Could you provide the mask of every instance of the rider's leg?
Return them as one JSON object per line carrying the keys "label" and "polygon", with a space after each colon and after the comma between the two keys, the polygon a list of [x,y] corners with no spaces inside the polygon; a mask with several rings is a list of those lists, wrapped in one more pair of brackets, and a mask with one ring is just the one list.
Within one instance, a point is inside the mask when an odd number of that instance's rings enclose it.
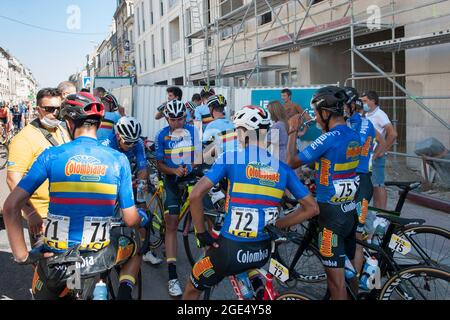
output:
{"label": "rider's leg", "polygon": [[168,266],[169,276],[169,280],[178,278],[176,271],[177,244],[177,239],[178,219],[178,215],[166,214],[165,217],[166,229],[165,240],[166,258]]}
{"label": "rider's leg", "polygon": [[142,259],[140,255],[136,255],[131,258],[121,269],[119,280],[120,284],[119,289],[117,300],[131,300],[132,298],[131,294],[136,284],[136,280],[138,276],[141,264]]}
{"label": "rider's leg", "polygon": [[332,300],[348,300],[345,284],[345,277],[344,268],[325,268],[327,276],[327,283],[329,292]]}
{"label": "rider's leg", "polygon": [[202,291],[195,289],[191,281],[188,280],[186,285],[185,290],[182,297],[183,300],[197,300],[199,299],[202,292]]}

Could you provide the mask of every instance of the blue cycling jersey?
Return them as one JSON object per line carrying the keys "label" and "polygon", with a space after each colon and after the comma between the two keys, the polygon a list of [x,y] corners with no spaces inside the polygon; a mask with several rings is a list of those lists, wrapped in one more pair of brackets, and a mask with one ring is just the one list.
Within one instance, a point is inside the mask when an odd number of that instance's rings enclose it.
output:
{"label": "blue cycling jersey", "polygon": [[49,180],[49,190],[50,196],[49,211],[44,234],[44,243],[48,250],[60,252],[80,243],[82,250],[100,250],[110,243],[109,234],[110,222],[115,213],[115,206],[117,199],[122,210],[134,206],[130,168],[127,158],[123,154],[102,145],[95,139],[87,137],[80,137],[69,143],[47,149],[37,158],[27,175],[19,182],[18,186],[30,194],[34,193],[37,188],[47,179]]}
{"label": "blue cycling jersey", "polygon": [[307,147],[303,151],[299,152],[299,159],[305,164],[316,162],[316,173],[317,201],[323,203],[338,204],[348,202],[353,200],[359,184],[359,179],[356,173],[356,168],[358,167],[361,148],[359,135],[353,130],[345,125],[337,125],[328,132],[322,135]]}
{"label": "blue cycling jersey", "polygon": [[192,164],[194,161],[194,154],[202,150],[198,135],[197,130],[191,125],[185,124],[183,128],[171,132],[170,127],[168,126],[162,129],[156,134],[155,141],[155,146],[156,160],[163,161],[165,165],[171,168],[177,168],[181,165],[186,165],[189,171],[192,171]]}
{"label": "blue cycling jersey", "polygon": [[358,174],[359,173],[367,173],[372,172],[372,160],[374,149],[375,142],[376,138],[376,132],[374,127],[371,121],[367,119],[362,117],[357,111],[348,121],[351,128],[360,135],[361,150],[360,161],[358,166],[356,170]]}
{"label": "blue cycling jersey", "polygon": [[122,153],[126,155],[130,163],[135,163],[138,171],[144,170],[147,168],[147,164],[144,144],[143,140],[139,139],[137,143],[133,147],[127,151],[122,150],[119,145],[116,135],[113,132],[108,138],[100,142],[105,146],[107,146]]}
{"label": "blue cycling jersey", "polygon": [[237,145],[237,136],[235,131],[234,124],[228,119],[223,118],[221,119],[217,119],[208,124],[203,134],[203,143],[211,142],[212,140],[216,145],[218,155],[219,154],[225,151],[232,151],[236,149]]}
{"label": "blue cycling jersey", "polygon": [[[213,121],[214,121],[214,119],[210,113],[210,111],[208,105],[204,104],[202,104],[195,109],[195,114],[194,114],[196,122],[197,121],[202,121],[202,128],[204,132],[205,130],[207,125]],[[229,119],[229,115],[227,109],[228,108],[225,108],[225,118]]]}
{"label": "blue cycling jersey", "polygon": [[107,139],[114,131],[114,127],[115,125],[121,117],[121,115],[117,112],[105,112],[105,115],[98,130],[97,131],[97,137],[99,141],[101,141]]}
{"label": "blue cycling jersey", "polygon": [[266,225],[276,220],[279,214],[278,207],[286,188],[298,200],[305,198],[309,193],[305,186],[301,183],[292,169],[263,149],[250,145],[244,149],[223,153],[219,157],[206,175],[213,184],[217,183],[225,176],[228,180],[228,189],[226,203],[226,212],[224,224],[221,230],[221,235],[232,240],[243,242],[260,241],[268,239],[269,235],[263,230]]}

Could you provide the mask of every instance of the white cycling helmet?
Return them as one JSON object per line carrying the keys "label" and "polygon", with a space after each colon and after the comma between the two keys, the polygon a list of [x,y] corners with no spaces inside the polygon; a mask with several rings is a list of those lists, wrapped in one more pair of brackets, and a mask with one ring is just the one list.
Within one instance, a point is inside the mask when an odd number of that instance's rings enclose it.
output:
{"label": "white cycling helmet", "polygon": [[168,102],[167,103],[164,110],[164,114],[167,118],[174,119],[180,118],[186,116],[186,108],[184,104],[181,101],[177,100],[172,100]]}
{"label": "white cycling helmet", "polygon": [[115,126],[116,133],[118,133],[122,139],[126,142],[131,142],[129,143],[137,142],[139,139],[141,135],[142,130],[141,125],[138,120],[133,117],[129,117],[125,116],[125,117],[120,118],[116,125]]}
{"label": "white cycling helmet", "polygon": [[267,129],[271,126],[271,120],[269,112],[262,108],[257,106],[245,106],[235,114],[233,122],[236,128],[243,127],[248,130]]}

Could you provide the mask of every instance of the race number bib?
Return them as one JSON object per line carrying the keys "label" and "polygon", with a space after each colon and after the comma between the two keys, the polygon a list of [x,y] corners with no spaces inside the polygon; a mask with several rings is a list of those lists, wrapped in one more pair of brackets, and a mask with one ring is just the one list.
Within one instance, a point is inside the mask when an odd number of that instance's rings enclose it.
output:
{"label": "race number bib", "polygon": [[231,215],[231,221],[230,226],[228,232],[233,235],[238,237],[249,238],[256,238],[258,234],[259,216],[257,208],[232,207]]}
{"label": "race number bib", "polygon": [[52,248],[60,250],[64,250],[68,249],[69,231],[70,221],[70,217],[54,215],[49,213],[47,218],[45,230],[44,235],[44,243],[48,246]]}
{"label": "race number bib", "polygon": [[287,281],[289,278],[289,270],[282,264],[276,260],[272,258],[271,257],[269,269],[269,273],[270,273],[283,282]]}
{"label": "race number bib", "polygon": [[344,179],[333,181],[334,188],[335,190],[335,194],[330,201],[340,203],[345,202],[352,201],[354,198],[359,186],[359,177],[355,177],[354,179]]}
{"label": "race number bib", "polygon": [[94,251],[99,250],[105,247],[109,244],[110,240],[110,230],[111,218],[107,217],[85,217],[83,227],[82,241],[81,248]]}
{"label": "race number bib", "polygon": [[279,211],[277,207],[268,207],[270,208],[265,208],[263,209],[265,218],[265,226],[270,224],[274,224],[276,220],[277,220],[279,215]]}
{"label": "race number bib", "polygon": [[389,243],[389,248],[393,249],[394,251],[398,252],[403,255],[404,255],[408,254],[411,250],[411,243],[407,240],[395,234],[393,234]]}

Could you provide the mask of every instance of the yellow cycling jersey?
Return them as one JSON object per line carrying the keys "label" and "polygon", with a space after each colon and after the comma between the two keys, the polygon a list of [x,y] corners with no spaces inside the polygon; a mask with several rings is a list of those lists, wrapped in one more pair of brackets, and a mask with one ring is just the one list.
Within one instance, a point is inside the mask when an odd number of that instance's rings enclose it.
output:
{"label": "yellow cycling jersey", "polygon": [[[51,144],[37,128],[30,124],[29,124],[14,137],[9,145],[8,168],[7,167],[8,172],[17,172],[27,174],[36,158],[47,148],[52,146]],[[48,180],[46,180],[35,192],[31,197],[30,201],[42,218],[47,216],[49,201],[49,189]],[[50,133],[60,145],[70,141],[69,135],[65,129],[59,126],[58,128]]]}

